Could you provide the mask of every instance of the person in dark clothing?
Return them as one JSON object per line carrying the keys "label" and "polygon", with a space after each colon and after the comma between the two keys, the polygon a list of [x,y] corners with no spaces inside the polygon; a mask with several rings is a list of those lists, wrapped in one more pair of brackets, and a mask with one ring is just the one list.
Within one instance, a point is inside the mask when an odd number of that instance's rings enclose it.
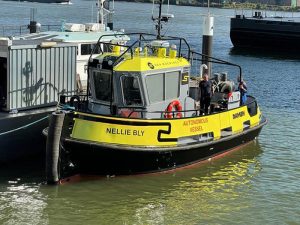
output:
{"label": "person in dark clothing", "polygon": [[203,75],[203,80],[199,83],[200,91],[200,112],[203,113],[208,114],[209,109],[212,95],[213,93],[213,89],[212,82],[208,79],[208,75],[206,74]]}
{"label": "person in dark clothing", "polygon": [[238,84],[238,89],[240,92],[240,105],[242,105],[246,103],[247,97],[246,95],[247,91],[247,86],[245,82],[246,81],[241,80],[243,79],[238,79],[239,85]]}

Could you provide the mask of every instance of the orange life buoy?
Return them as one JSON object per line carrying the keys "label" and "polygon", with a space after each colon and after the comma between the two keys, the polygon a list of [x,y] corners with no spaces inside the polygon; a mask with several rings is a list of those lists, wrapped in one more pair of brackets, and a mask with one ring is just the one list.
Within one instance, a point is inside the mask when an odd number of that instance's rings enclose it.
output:
{"label": "orange life buoy", "polygon": [[176,111],[178,111],[176,114],[176,118],[182,118],[182,112],[179,112],[181,111],[182,111],[182,106],[179,100],[172,100],[174,101],[170,102],[166,110],[164,111],[166,112],[164,116],[166,117],[164,118],[173,118],[173,114],[172,111],[175,106]]}
{"label": "orange life buoy", "polygon": [[228,102],[232,101],[233,99],[233,94],[234,93],[230,92],[228,94]]}

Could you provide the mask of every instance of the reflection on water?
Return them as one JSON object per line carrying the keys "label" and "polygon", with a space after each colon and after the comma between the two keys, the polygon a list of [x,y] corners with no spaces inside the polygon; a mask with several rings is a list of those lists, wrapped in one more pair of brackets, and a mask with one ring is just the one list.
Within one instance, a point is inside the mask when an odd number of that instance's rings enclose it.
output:
{"label": "reflection on water", "polygon": [[219,159],[215,159],[200,165],[195,168],[183,170],[172,173],[142,176],[117,177],[113,178],[67,184],[60,186],[46,186],[38,182],[26,183],[30,180],[23,178],[10,179],[5,186],[0,187],[0,224],[68,224],[70,218],[80,224],[84,221],[91,224],[197,224],[201,221],[206,222],[217,221],[230,213],[245,210],[249,207],[247,202],[247,191],[251,188],[253,179],[261,172],[259,157],[262,151],[258,143],[252,143],[238,151],[229,154]]}
{"label": "reflection on water", "polygon": [[[234,15],[234,10],[229,10],[212,8],[211,13],[217,15],[224,14],[228,17],[215,17],[215,25],[213,47],[213,56],[236,63],[242,66],[249,93],[257,98],[263,112],[269,121],[259,137],[260,145],[254,143],[220,159],[203,164],[197,168],[153,176],[123,177],[83,182],[56,187],[42,185],[44,178],[44,165],[31,165],[31,161],[25,166],[12,164],[10,168],[0,168],[0,224],[65,224],[199,224],[300,224],[299,190],[300,158],[299,150],[300,113],[299,62],[299,56],[261,52],[256,50],[236,51],[232,47],[229,36],[230,16]],[[1,11],[0,24],[28,24],[23,18],[28,18],[31,7],[38,7],[38,21],[42,24],[60,24],[62,20],[78,23],[91,21],[91,5],[96,3],[87,4],[87,1],[74,0],[72,5],[4,2],[0,0],[0,5],[6,9]],[[169,35],[185,37],[196,51],[201,49],[201,26],[203,19],[199,14],[208,12],[206,8],[175,6],[170,6],[170,12],[176,14],[174,19],[166,30]],[[151,16],[151,4],[116,2],[115,27],[131,31],[154,32],[154,27],[149,20]],[[235,77],[236,71],[228,71],[228,75]],[[80,17],[74,12],[81,12]],[[132,22],[139,18],[139,23]]]}
{"label": "reflection on water", "polygon": [[39,185],[27,184],[29,185],[23,184],[19,185],[17,181],[9,181],[9,185],[5,191],[0,194],[0,223],[3,224],[47,224],[47,220],[44,219],[43,211],[47,204],[45,196],[39,192]]}
{"label": "reflection on water", "polygon": [[[43,213],[44,209],[47,205],[46,196],[39,191],[42,177],[41,176],[44,170],[44,166],[41,164],[33,164],[29,161],[21,163],[17,162],[10,165],[4,166],[0,168],[0,224],[4,224],[11,225],[20,224],[24,225],[28,224],[47,224],[47,220],[44,220],[44,215]],[[36,163],[36,159],[32,161]]]}

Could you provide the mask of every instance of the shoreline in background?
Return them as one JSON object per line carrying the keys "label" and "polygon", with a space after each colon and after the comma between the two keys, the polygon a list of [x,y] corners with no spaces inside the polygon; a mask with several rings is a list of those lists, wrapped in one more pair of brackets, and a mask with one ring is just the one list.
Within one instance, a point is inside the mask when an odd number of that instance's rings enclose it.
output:
{"label": "shoreline in background", "polygon": [[[258,3],[247,3],[249,2],[241,3],[235,3],[237,2],[229,3],[221,3],[211,2],[209,6],[215,8],[234,9],[239,10],[243,9],[264,10],[275,11],[300,12],[300,7],[295,7],[279,5],[270,5]],[[169,1],[170,5],[186,6],[203,7],[207,7],[207,2],[201,1],[177,0],[171,0]],[[147,3],[152,3],[152,0],[115,0],[118,1],[128,2]]]}

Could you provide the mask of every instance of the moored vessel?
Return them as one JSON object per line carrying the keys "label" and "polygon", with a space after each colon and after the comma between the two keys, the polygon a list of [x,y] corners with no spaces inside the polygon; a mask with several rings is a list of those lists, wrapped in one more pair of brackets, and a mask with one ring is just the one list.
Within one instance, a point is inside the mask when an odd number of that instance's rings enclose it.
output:
{"label": "moored vessel", "polygon": [[[199,75],[203,72],[195,73],[196,69],[203,68],[202,59],[203,54],[192,51],[186,40],[179,37],[169,37],[160,35],[161,20],[167,18],[162,18],[160,10],[158,20],[158,34],[127,34],[133,43],[129,45],[111,44],[111,51],[102,51],[98,57],[89,60],[88,69],[88,91],[86,95],[71,96],[70,102],[62,98],[60,111],[54,114],[48,128],[43,131],[47,138],[47,179],[48,183],[57,183],[73,174],[114,175],[128,175],[158,172],[171,170],[188,166],[221,154],[245,144],[255,139],[259,134],[266,121],[259,108],[256,99],[248,95],[246,101],[242,101],[241,94],[235,87],[234,82],[228,78],[228,74],[224,73],[220,74],[216,73],[211,78],[214,91],[211,101],[209,113],[202,111],[199,107]],[[207,62],[218,65],[236,68],[239,73],[239,79],[243,80],[241,66],[212,57],[206,56]],[[103,35],[97,45],[101,47]]]}
{"label": "moored vessel", "polygon": [[44,144],[43,136],[39,134],[43,128],[47,125],[48,114],[52,112],[56,109],[59,94],[66,93],[73,94],[77,93],[75,76],[76,66],[76,45],[72,44],[59,43],[36,41],[11,40],[3,37],[0,41],[0,119],[1,126],[0,131],[0,165],[19,159],[25,160],[34,156],[43,154]]}
{"label": "moored vessel", "polygon": [[299,18],[295,17],[288,17],[278,16],[268,17],[261,12],[257,10],[252,17],[247,17],[243,14],[238,14],[233,18],[231,18],[230,29],[230,37],[233,45],[237,48],[253,48],[270,49],[274,51],[292,51],[294,52],[300,50],[299,36],[300,38],[300,22]]}

